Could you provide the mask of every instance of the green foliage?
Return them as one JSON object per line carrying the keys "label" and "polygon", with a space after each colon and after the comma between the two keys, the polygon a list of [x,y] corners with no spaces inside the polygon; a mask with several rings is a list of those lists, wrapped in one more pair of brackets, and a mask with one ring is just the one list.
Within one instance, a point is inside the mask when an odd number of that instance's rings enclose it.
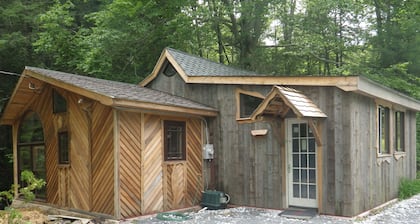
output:
{"label": "green foliage", "polygon": [[399,198],[402,199],[406,199],[412,196],[420,193],[420,179],[410,180],[405,179],[401,181],[399,189]]}
{"label": "green foliage", "polygon": [[[34,191],[37,190],[41,189],[45,186],[46,182],[42,179],[37,179],[31,171],[26,170],[21,172],[21,180],[23,184],[24,182],[24,186],[17,186],[18,190],[18,195],[16,196],[22,196],[26,202],[27,202],[31,201],[35,199],[35,195]],[[15,196],[15,190],[16,186],[14,185],[13,184],[9,190],[1,191],[0,194],[0,198],[5,198],[9,201],[13,201],[13,200]]]}
{"label": "green foliage", "polygon": [[40,189],[44,187],[46,183],[43,179],[39,179],[35,177],[35,175],[30,171],[26,170],[21,173],[21,181],[27,186],[21,186],[19,189],[19,195],[22,195],[27,202],[32,200],[35,199],[35,195],[34,191]]}
{"label": "green foliage", "polygon": [[16,209],[12,208],[7,208],[8,216],[8,224],[13,224],[26,223],[22,221],[22,213]]}

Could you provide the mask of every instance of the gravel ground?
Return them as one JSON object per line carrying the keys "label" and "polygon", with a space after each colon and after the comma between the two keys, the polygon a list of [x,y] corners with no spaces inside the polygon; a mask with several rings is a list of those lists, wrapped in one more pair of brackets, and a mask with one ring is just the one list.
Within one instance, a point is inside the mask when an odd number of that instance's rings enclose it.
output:
{"label": "gravel ground", "polygon": [[282,217],[278,215],[281,211],[277,210],[259,209],[255,208],[241,207],[222,210],[217,210],[209,211],[209,210],[191,213],[186,213],[191,219],[184,221],[180,221],[176,222],[172,221],[162,221],[155,217],[139,218],[120,222],[124,224],[137,223],[178,223],[193,224],[197,223],[204,224],[247,224],[270,223],[276,224],[281,223],[293,224],[310,223],[314,224],[351,223],[369,224],[384,223],[393,223],[416,224],[420,223],[420,194],[409,199],[397,202],[379,210],[372,212],[372,214],[365,217],[350,218],[320,215],[308,220],[294,219]]}

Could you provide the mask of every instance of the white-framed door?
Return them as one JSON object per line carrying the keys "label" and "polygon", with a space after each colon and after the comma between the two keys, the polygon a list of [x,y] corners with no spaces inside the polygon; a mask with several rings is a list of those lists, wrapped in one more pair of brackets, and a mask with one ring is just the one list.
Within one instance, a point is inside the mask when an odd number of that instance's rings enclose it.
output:
{"label": "white-framed door", "polygon": [[286,144],[287,152],[287,185],[288,207],[292,206],[316,208],[318,207],[318,203],[317,168],[317,147],[314,135],[306,120],[294,119],[286,119],[287,128],[286,130],[287,146]]}

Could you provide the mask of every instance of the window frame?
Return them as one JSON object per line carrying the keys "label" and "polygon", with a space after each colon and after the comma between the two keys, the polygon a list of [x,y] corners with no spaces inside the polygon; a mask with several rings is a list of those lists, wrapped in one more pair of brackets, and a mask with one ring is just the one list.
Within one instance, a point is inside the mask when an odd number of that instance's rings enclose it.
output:
{"label": "window frame", "polygon": [[[187,146],[186,139],[187,141],[186,134],[186,125],[187,125],[185,121],[165,120],[163,122],[164,148],[164,161],[186,161],[187,157],[186,152],[186,144]],[[170,143],[168,141],[170,128],[172,128],[175,127],[176,129],[181,128],[180,133],[177,133],[178,135],[177,135],[179,139],[177,140],[178,144],[177,144],[180,148],[181,149],[171,150],[169,149]],[[171,151],[175,151],[181,154],[181,156],[175,157],[169,157],[169,152]],[[181,141],[181,143],[178,142]],[[181,135],[180,137],[179,134]]]}
{"label": "window frame", "polygon": [[[395,130],[394,137],[394,153],[405,153],[405,134],[406,136],[405,129],[405,112],[401,110],[396,110],[394,113],[394,125],[393,129]],[[400,121],[399,119],[400,117]]]}
{"label": "window frame", "polygon": [[[61,131],[57,133],[58,147],[58,164],[61,165],[70,165],[70,141],[69,132],[67,131]],[[65,155],[65,153],[67,158],[64,158],[63,155]],[[66,141],[64,143],[64,145],[62,141]],[[65,147],[65,148],[62,147],[66,146]]]}
{"label": "window frame", "polygon": [[[387,156],[391,155],[391,132],[390,134],[391,121],[390,117],[391,111],[390,107],[385,105],[379,104],[377,107],[377,149],[378,155],[382,155]],[[384,141],[384,143],[385,149],[383,149],[382,141]]]}
{"label": "window frame", "polygon": [[[250,115],[251,117],[252,113],[248,116],[242,116],[242,113],[243,103],[241,99],[241,95],[248,96],[261,99],[260,105],[263,101],[264,101],[265,97],[264,95],[258,92],[242,90],[243,89],[237,89],[236,92],[236,120],[239,121],[245,121],[250,120]],[[259,105],[258,105],[254,108],[254,112],[258,107]]]}

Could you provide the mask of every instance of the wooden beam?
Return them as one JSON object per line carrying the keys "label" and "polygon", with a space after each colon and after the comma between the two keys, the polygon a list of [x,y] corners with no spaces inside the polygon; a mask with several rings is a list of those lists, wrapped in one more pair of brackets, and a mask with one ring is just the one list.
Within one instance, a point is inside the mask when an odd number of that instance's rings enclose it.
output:
{"label": "wooden beam", "polygon": [[119,133],[119,114],[117,110],[113,108],[112,113],[113,113],[113,117],[114,147],[114,216],[118,219],[122,218],[121,217],[120,204],[120,185],[119,168],[120,164],[119,159],[120,161],[120,156]]}
{"label": "wooden beam", "polygon": [[163,105],[155,103],[144,102],[125,100],[119,100],[115,99],[113,105],[114,107],[129,108],[136,108],[140,110],[147,110],[162,111],[178,113],[184,113],[194,115],[206,116],[210,116],[213,117],[218,115],[218,111],[214,110],[199,109],[182,107],[177,106]]}
{"label": "wooden beam", "polygon": [[322,146],[322,141],[320,133],[322,132],[322,130],[318,130],[318,126],[315,124],[314,119],[308,119],[308,123],[314,135],[315,139],[316,142],[318,147]]}
{"label": "wooden beam", "polygon": [[13,169],[14,191],[15,199],[18,195],[18,186],[19,182],[18,175],[19,177],[18,170],[18,151],[17,146],[18,142],[19,124],[19,120],[12,125],[12,129],[13,153]]}
{"label": "wooden beam", "polygon": [[[322,144],[318,145],[317,146],[317,186],[318,196],[317,194],[318,200],[318,213],[323,213],[323,186],[324,186],[323,179],[323,168],[324,168],[323,164],[324,160],[323,155],[323,148]],[[322,122],[318,122],[316,127],[317,133],[319,139],[322,139]],[[309,122],[312,123],[314,122]]]}

